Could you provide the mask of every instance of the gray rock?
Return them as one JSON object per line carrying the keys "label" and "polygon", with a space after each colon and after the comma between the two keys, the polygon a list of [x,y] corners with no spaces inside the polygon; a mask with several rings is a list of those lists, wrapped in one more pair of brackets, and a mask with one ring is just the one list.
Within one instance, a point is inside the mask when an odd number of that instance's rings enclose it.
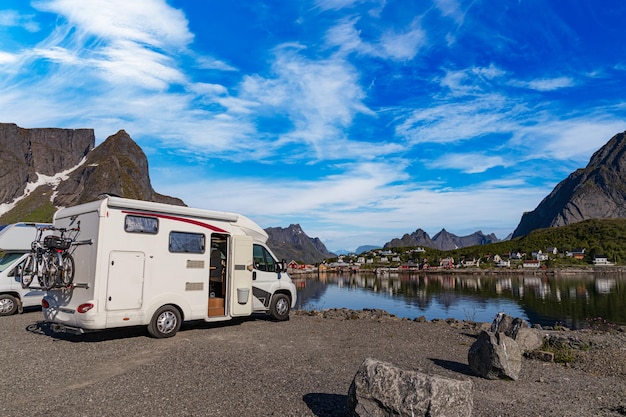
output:
{"label": "gray rock", "polygon": [[348,404],[354,416],[382,417],[393,416],[427,416],[432,417],[441,416],[452,417],[471,416],[473,411],[473,384],[470,380],[463,381],[401,369],[391,364],[368,358],[360,366],[351,384],[348,395]]}
{"label": "gray rock", "polygon": [[533,351],[538,349],[542,347],[543,341],[543,336],[539,330],[530,328],[520,328],[517,332],[514,339],[518,344],[522,352],[528,352]]}
{"label": "gray rock", "polygon": [[518,331],[523,328],[530,328],[529,324],[524,320],[520,318],[514,318],[502,312],[501,312],[496,315],[491,325],[490,331],[493,333],[502,332],[506,335],[514,339],[515,339]]}
{"label": "gray rock", "polygon": [[495,316],[490,328],[490,332],[494,333],[501,332],[505,333],[510,330],[513,321],[513,317],[503,312],[499,312]]}
{"label": "gray rock", "polygon": [[516,341],[500,332],[494,333],[482,331],[468,353],[468,360],[470,369],[478,375],[488,379],[510,379],[517,380],[521,369],[522,353],[519,346]]}

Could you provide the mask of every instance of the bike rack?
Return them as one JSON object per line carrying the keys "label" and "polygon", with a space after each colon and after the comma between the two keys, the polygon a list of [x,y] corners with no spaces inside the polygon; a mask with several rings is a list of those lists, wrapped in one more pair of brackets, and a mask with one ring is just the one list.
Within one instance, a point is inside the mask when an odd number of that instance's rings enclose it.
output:
{"label": "bike rack", "polygon": [[61,287],[68,290],[70,290],[75,288],[88,289],[89,289],[89,284],[87,283],[74,283],[67,287]]}

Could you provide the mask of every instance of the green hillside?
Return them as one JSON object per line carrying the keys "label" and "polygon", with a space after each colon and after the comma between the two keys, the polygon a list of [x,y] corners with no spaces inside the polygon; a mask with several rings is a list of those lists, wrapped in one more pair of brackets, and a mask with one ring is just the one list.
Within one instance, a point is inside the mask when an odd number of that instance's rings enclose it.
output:
{"label": "green hillside", "polygon": [[[417,253],[411,251],[412,247],[392,248],[393,252],[398,254],[403,262],[411,261],[418,262],[425,258],[429,259],[432,265],[436,265],[439,258],[452,257],[457,264],[460,260],[481,259],[481,267],[488,267],[494,265],[485,261],[498,255],[507,260],[510,253],[516,253],[525,254],[524,259],[532,259],[531,253],[541,250],[544,254],[548,248],[555,247],[558,251],[558,255],[550,255],[550,260],[543,262],[547,267],[573,265],[590,265],[596,255],[605,255],[611,263],[626,265],[626,219],[592,219],[570,225],[536,230],[525,236],[506,241],[490,244],[468,247],[447,251],[425,248],[425,252]],[[571,257],[566,257],[565,252],[585,248],[585,258],[581,260],[576,260]]]}
{"label": "green hillside", "polygon": [[457,259],[470,258],[474,257],[484,259],[486,255],[505,255],[513,252],[526,253],[526,259],[531,259],[531,252],[540,250],[545,253],[547,248],[556,246],[560,255],[564,255],[566,251],[571,251],[577,249],[585,249],[585,259],[577,261],[569,257],[556,256],[548,262],[548,266],[557,266],[563,264],[590,264],[596,255],[605,255],[609,261],[619,264],[626,264],[626,219],[592,219],[565,226],[542,229],[538,229],[525,236],[506,241],[486,245],[469,247],[441,253],[442,255],[451,256]]}

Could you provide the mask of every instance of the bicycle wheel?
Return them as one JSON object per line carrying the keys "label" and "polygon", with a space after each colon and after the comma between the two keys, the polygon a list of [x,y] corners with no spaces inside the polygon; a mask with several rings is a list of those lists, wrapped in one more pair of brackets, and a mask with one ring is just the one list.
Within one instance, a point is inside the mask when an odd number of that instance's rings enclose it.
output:
{"label": "bicycle wheel", "polygon": [[60,282],[63,286],[68,287],[73,283],[74,276],[75,270],[75,263],[73,258],[70,253],[64,253],[62,256],[62,269],[60,275],[61,279]]}
{"label": "bicycle wheel", "polygon": [[49,252],[44,255],[43,264],[43,269],[41,272],[43,279],[43,285],[44,289],[49,290],[57,286],[60,281],[60,275],[61,271],[60,264],[61,261],[59,260],[60,256],[55,252]]}
{"label": "bicycle wheel", "polygon": [[23,289],[29,288],[31,284],[36,273],[35,268],[36,270],[36,263],[35,256],[31,253],[24,261],[20,266],[18,266],[20,281],[21,285]]}

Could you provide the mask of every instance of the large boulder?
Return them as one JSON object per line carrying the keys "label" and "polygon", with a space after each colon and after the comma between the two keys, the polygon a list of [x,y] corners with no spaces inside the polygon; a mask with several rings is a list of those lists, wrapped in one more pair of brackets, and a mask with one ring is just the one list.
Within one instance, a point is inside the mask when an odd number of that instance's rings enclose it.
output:
{"label": "large boulder", "polygon": [[490,331],[493,333],[501,332],[511,338],[515,339],[518,331],[522,328],[528,328],[530,327],[526,321],[520,318],[514,318],[507,314],[500,311],[495,317],[491,325]]}
{"label": "large boulder", "polygon": [[519,318],[514,318],[500,311],[495,317],[491,325],[490,330],[491,333],[495,333],[502,332],[507,336],[515,340],[519,346],[522,352],[529,352],[541,348],[543,341],[543,337],[539,330],[531,328],[526,320]]}
{"label": "large boulder", "polygon": [[492,333],[483,330],[476,341],[471,347],[468,353],[468,360],[470,369],[479,376],[489,379],[507,379],[518,380],[521,369],[522,353],[516,341],[501,332]]}
{"label": "large boulder", "polygon": [[434,417],[439,416],[453,417],[472,416],[473,407],[472,382],[468,380],[464,381],[426,374],[416,371],[404,370],[391,364],[368,358],[361,364],[350,386],[348,397],[348,404],[354,416],[383,417],[390,416],[405,416],[409,417],[422,416]]}

